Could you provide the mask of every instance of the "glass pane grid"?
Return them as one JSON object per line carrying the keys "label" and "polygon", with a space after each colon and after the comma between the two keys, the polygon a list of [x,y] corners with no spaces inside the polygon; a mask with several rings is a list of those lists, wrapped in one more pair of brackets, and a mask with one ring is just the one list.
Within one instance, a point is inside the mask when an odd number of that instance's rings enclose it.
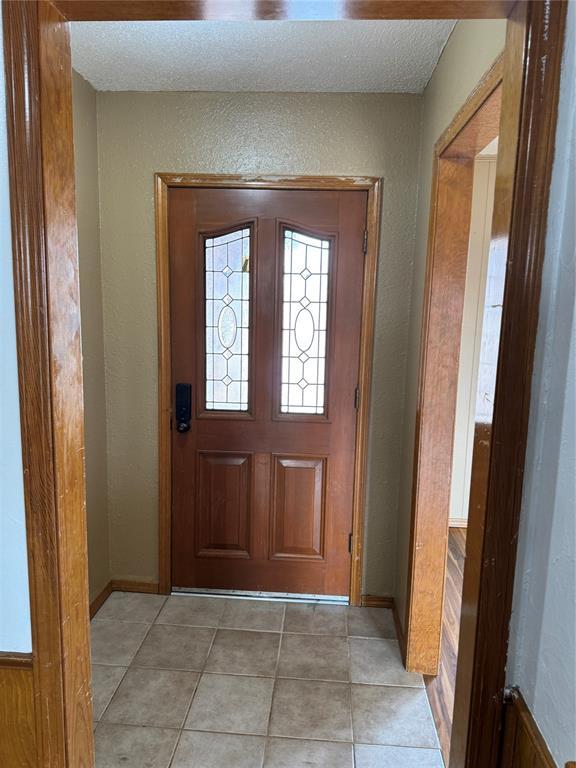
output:
{"label": "glass pane grid", "polygon": [[242,229],[235,232],[205,240],[205,268],[206,362],[206,389],[205,408],[209,410],[248,411],[248,396],[250,297],[250,229]]}
{"label": "glass pane grid", "polygon": [[287,229],[284,234],[282,328],[282,344],[280,409],[281,413],[293,413],[323,415],[325,411],[325,379],[330,241],[308,236]]}

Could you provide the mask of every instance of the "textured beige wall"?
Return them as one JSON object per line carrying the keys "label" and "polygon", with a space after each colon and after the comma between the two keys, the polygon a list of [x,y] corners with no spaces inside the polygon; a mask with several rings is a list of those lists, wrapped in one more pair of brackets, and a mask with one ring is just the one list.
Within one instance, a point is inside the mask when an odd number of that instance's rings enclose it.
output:
{"label": "textured beige wall", "polygon": [[405,417],[403,426],[402,469],[398,523],[396,597],[400,618],[404,619],[407,582],[415,418],[417,394],[420,342],[432,171],[433,146],[482,76],[490,67],[504,47],[506,22],[502,20],[474,21],[459,21],[444,50],[433,75],[424,93],[423,103],[421,159],[417,218],[414,278],[412,291],[406,393]]}
{"label": "textured beige wall", "polygon": [[365,591],[375,594],[393,594],[395,577],[396,515],[401,467],[401,440],[405,355],[407,343],[416,203],[421,97],[408,95],[344,94],[98,93],[102,268],[105,340],[111,564],[114,577],[157,578],[157,350],[153,173],[157,171],[213,173],[371,175],[384,177],[383,221],[376,324],[375,383],[371,414],[368,484]]}
{"label": "textured beige wall", "polygon": [[96,93],[88,82],[74,72],[73,79],[74,138],[76,167],[76,188],[80,274],[85,415],[85,442],[90,598],[94,598],[109,581],[110,575],[107,503],[107,472],[104,357],[100,248],[97,137],[97,112]]}

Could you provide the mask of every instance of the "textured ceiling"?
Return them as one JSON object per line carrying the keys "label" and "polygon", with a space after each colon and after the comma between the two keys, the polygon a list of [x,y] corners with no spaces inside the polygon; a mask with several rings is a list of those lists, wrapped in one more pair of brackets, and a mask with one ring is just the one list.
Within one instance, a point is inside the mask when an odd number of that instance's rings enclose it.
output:
{"label": "textured ceiling", "polygon": [[419,21],[249,22],[77,22],[72,24],[72,52],[74,68],[98,90],[138,91],[235,91],[350,92],[422,92],[434,69],[455,21]]}

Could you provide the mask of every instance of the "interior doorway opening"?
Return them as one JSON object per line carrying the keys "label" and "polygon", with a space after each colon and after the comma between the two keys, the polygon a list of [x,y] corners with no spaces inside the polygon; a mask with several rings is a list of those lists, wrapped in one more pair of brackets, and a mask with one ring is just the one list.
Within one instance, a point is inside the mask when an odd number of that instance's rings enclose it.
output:
{"label": "interior doorway opening", "polygon": [[491,248],[498,138],[496,137],[475,156],[469,234],[469,242],[463,303],[461,335],[455,412],[447,554],[445,571],[440,655],[438,675],[425,678],[446,764],[449,759],[458,660],[469,508],[471,503],[478,506],[486,476],[486,433],[491,423],[494,399],[505,270],[501,252]]}
{"label": "interior doorway opening", "polygon": [[[460,641],[465,569],[478,573],[482,535],[476,521],[482,516],[485,499],[489,438],[495,394],[506,263],[494,215],[502,93],[502,60],[498,60],[436,145],[430,228],[424,320],[421,351],[419,408],[414,465],[410,589],[407,616],[406,658],[408,669],[424,669],[427,689],[446,765],[449,761],[458,665],[467,665],[471,649]],[[468,527],[469,509],[477,524]],[[423,567],[427,568],[427,581],[423,581]]]}
{"label": "interior doorway opening", "polygon": [[[314,598],[323,595],[361,602],[362,520],[337,528],[323,520],[323,511],[336,505],[325,503],[328,443],[314,451],[313,439],[284,456],[272,447],[268,452],[275,463],[272,474],[256,443],[265,433],[257,409],[272,417],[273,426],[290,429],[289,418],[296,418],[300,433],[305,427],[304,414],[281,412],[281,368],[273,359],[280,348],[266,337],[282,328],[283,314],[277,305],[262,309],[274,296],[281,301],[287,273],[281,267],[284,233],[299,231],[309,241],[325,243],[329,256],[344,266],[346,257],[353,256],[344,277],[333,274],[327,297],[338,286],[339,293],[353,292],[339,303],[349,314],[332,336],[339,343],[363,322],[348,354],[327,354],[328,370],[341,374],[329,389],[338,390],[341,404],[313,414],[317,433],[321,419],[336,419],[359,404],[357,458],[350,444],[340,454],[347,459],[333,477],[339,498],[357,504],[364,487],[362,449],[367,430],[369,366],[373,354],[369,346],[375,267],[378,254],[379,180],[367,177],[281,177],[195,174],[176,168],[173,173],[156,173],[156,225],[159,361],[160,550],[159,593],[185,589]],[[247,330],[246,347],[251,351],[233,400],[234,376],[214,376],[216,352],[226,353],[226,375],[236,352],[220,332],[219,319],[239,297],[228,287],[236,272],[241,273],[243,293],[258,300],[244,319],[241,308],[235,315],[235,332]],[[245,632],[236,622],[245,622],[278,631],[279,610],[268,606],[219,610],[224,602],[207,609],[217,632]],[[325,555],[337,555],[353,568],[350,592],[342,584],[350,579],[348,568],[340,569],[338,588],[322,587],[295,571],[305,542],[308,572],[317,567]],[[450,146],[440,160],[442,173],[470,193],[470,148],[460,135],[460,145]],[[314,199],[334,202],[335,217],[353,216],[347,196],[365,201],[352,238],[329,221],[319,225],[314,218]],[[308,195],[304,214],[293,205],[281,207],[266,215],[246,202],[250,196],[272,206],[274,195],[285,199]],[[262,517],[263,510],[292,498],[292,529],[277,515],[270,526]],[[114,604],[130,603],[129,595],[117,595],[96,613],[94,629],[98,637]],[[253,544],[272,554],[273,580],[266,581],[259,572]],[[227,249],[221,271],[227,283],[214,299],[216,249]],[[116,135],[106,126],[116,111],[111,98],[98,116],[111,137]],[[163,611],[184,615],[184,598],[167,601]],[[262,362],[249,357],[262,349],[269,354],[266,366],[273,386],[262,373]],[[394,605],[379,594],[369,596],[376,612]],[[491,119],[497,123],[500,91],[496,88],[489,106]],[[239,264],[231,263],[228,252],[239,241],[244,249]],[[421,684],[420,672],[409,672],[393,679]],[[459,213],[472,206],[471,200],[456,201]],[[102,139],[101,151],[106,162],[110,139]],[[283,568],[291,570],[293,582],[281,581]],[[370,645],[349,637],[348,642],[369,651]],[[250,519],[252,503],[259,509],[260,519]],[[389,644],[392,638],[369,635],[374,640]],[[344,479],[356,464],[353,484]],[[352,685],[359,683],[357,670],[350,671]],[[340,548],[325,544],[335,534]],[[457,232],[458,246],[467,238],[467,233]],[[374,681],[390,679],[375,670]],[[214,348],[214,327],[222,350]],[[131,666],[146,655],[139,650]],[[428,741],[413,748],[432,748]],[[324,216],[330,205],[319,204]],[[117,236],[108,224],[108,238]],[[448,271],[438,282],[450,280]],[[190,606],[200,605],[190,597]]]}

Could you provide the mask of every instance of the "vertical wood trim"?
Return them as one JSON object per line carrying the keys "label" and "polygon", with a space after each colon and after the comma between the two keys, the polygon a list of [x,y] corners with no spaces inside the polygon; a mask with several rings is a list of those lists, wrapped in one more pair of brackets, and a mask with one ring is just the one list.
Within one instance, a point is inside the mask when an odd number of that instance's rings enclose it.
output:
{"label": "vertical wood trim", "polygon": [[436,674],[439,664],[450,495],[459,358],[469,244],[469,236],[474,170],[474,156],[485,143],[497,135],[500,93],[501,63],[499,58],[476,88],[435,146],[427,262],[414,459],[409,579],[405,629],[407,643],[406,662],[409,669],[432,675]]}
{"label": "vertical wood trim", "polygon": [[435,676],[439,666],[450,499],[450,489],[462,316],[465,288],[475,155],[498,134],[503,59],[500,55],[477,85],[434,146],[427,257],[422,324],[418,394],[414,448],[408,583],[404,631],[406,642],[405,660],[408,669]]}
{"label": "vertical wood trim", "polygon": [[43,181],[38,103],[40,86],[37,6],[35,2],[3,2],[4,46],[7,98],[8,149],[15,293],[15,302],[21,423],[32,633],[34,656],[34,689],[38,758],[38,766],[64,766],[65,760],[59,594],[56,554],[57,531],[52,448],[53,438],[47,305],[47,284],[42,187]]}
{"label": "vertical wood trim", "polygon": [[75,215],[70,53],[67,25],[50,2],[3,2],[6,69],[10,183],[21,420],[32,623],[34,691],[38,758],[37,765],[46,768],[93,766],[93,754],[85,519],[83,405]]}
{"label": "vertical wood trim", "polygon": [[168,593],[171,585],[171,451],[170,428],[171,401],[170,305],[169,272],[168,190],[171,187],[194,187],[344,190],[364,189],[368,191],[367,212],[367,247],[363,267],[363,288],[359,372],[358,382],[360,398],[356,431],[352,531],[353,536],[350,581],[350,604],[360,606],[362,597],[363,552],[364,548],[366,468],[374,336],[374,318],[377,269],[380,235],[382,180],[370,177],[326,177],[322,176],[274,177],[256,177],[224,175],[156,173],[155,178],[158,324],[159,428],[159,563],[160,593]]}
{"label": "vertical wood trim", "polygon": [[52,422],[54,427],[53,454],[57,520],[57,561],[61,634],[66,749],[68,765],[80,768],[93,765],[93,729],[91,684],[84,449],[83,387],[75,189],[74,149],[72,117],[72,77],[69,26],[53,5],[45,1],[38,4],[40,86],[40,117],[42,152],[48,311],[50,334],[50,367]]}
{"label": "vertical wood trim", "polygon": [[168,211],[168,185],[160,175],[155,174],[155,203],[157,293],[158,377],[158,396],[159,400],[158,417],[159,441],[159,593],[169,594],[171,587],[171,449],[171,378],[169,252]]}
{"label": "vertical wood trim", "polygon": [[[467,527],[476,416],[476,399],[480,365],[480,355],[490,248],[492,229],[496,168],[496,157],[483,159],[475,158],[474,169],[469,255],[466,274],[461,344],[468,343],[467,356],[464,360],[462,347],[459,369],[454,433],[453,472],[450,503],[449,527]],[[455,486],[454,460],[460,448],[463,459]],[[459,434],[466,436],[462,442],[458,442]],[[460,512],[457,516],[452,517],[453,512]]]}
{"label": "vertical wood trim", "polygon": [[420,386],[418,448],[414,487],[409,611],[406,626],[407,652],[407,668],[426,674],[436,674],[439,662],[444,592],[444,575],[447,553],[452,459],[462,315],[463,310],[474,165],[472,160],[456,161],[436,158],[437,195],[434,204],[435,231],[431,246],[423,362]]}
{"label": "vertical wood trim", "polygon": [[382,181],[377,178],[368,190],[367,222],[367,247],[364,262],[364,276],[360,347],[359,378],[358,388],[360,397],[358,410],[355,455],[353,512],[352,527],[352,552],[350,594],[350,605],[357,606],[361,605],[364,562],[366,483],[369,419],[370,413],[374,339],[376,288],[380,234],[382,198]]}
{"label": "vertical wood trim", "polygon": [[[550,185],[554,152],[559,88],[567,3],[561,0],[528,3],[526,24],[522,18],[523,8],[516,10],[511,24],[525,32],[521,49],[511,47],[509,53],[522,61],[520,128],[513,186],[509,246],[492,436],[491,451],[478,602],[478,621],[470,706],[470,724],[466,753],[466,768],[490,768],[498,763],[509,628],[516,562],[517,538],[521,507],[525,454],[528,428],[535,343],[537,331]],[[513,60],[509,68],[517,66]]]}
{"label": "vertical wood trim", "polygon": [[[457,667],[453,724],[450,759],[457,766],[465,765],[469,730],[475,726],[471,718],[471,702],[475,661],[476,636],[478,629],[478,607],[484,540],[486,535],[487,497],[489,477],[490,449],[493,435],[492,424],[476,423],[472,464],[466,560],[464,575],[459,643],[460,652]],[[522,80],[525,63],[527,26],[526,17],[526,5],[518,4],[513,15],[508,22],[505,48],[502,109],[497,163],[491,248],[509,252],[509,245],[522,99]],[[501,335],[500,349],[504,341]]]}

